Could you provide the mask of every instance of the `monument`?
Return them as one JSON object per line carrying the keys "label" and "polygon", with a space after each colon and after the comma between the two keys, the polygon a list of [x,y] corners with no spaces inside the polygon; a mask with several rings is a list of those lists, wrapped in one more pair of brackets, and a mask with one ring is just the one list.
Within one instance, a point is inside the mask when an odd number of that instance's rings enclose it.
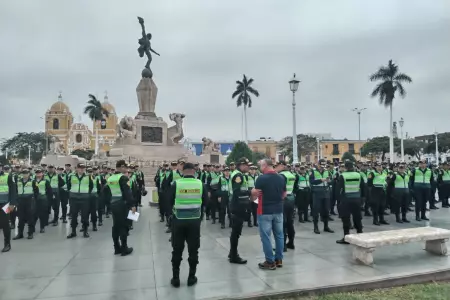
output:
{"label": "monument", "polygon": [[66,155],[65,152],[64,147],[62,143],[59,138],[55,136],[51,136],[49,139],[49,150],[46,154],[41,160],[40,164],[43,164],[59,166],[63,166],[66,164],[70,164],[74,166],[79,162],[85,160],[75,155]]}
{"label": "monument", "polygon": [[169,127],[162,117],[157,116],[155,112],[158,88],[153,78],[153,71],[151,70],[152,54],[161,55],[153,50],[150,43],[152,35],[146,32],[143,18],[137,17],[142,30],[142,38],[139,39],[139,48],[137,49],[140,57],[147,56],[147,61],[141,73],[141,78],[136,88],[139,110],[135,118],[128,116],[123,117],[117,126],[117,139],[115,144],[109,153],[110,157],[135,159],[140,160],[161,161],[176,160],[181,158],[201,162],[210,162],[210,156],[204,156],[200,157],[194,156],[190,150],[185,148],[180,142],[184,138],[183,125],[183,121],[186,116],[182,113],[172,113],[167,117],[176,124]]}

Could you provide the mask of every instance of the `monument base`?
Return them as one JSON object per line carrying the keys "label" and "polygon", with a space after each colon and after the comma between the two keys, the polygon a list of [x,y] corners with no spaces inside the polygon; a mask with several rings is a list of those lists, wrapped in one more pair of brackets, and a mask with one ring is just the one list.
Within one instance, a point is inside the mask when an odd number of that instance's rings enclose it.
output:
{"label": "monument base", "polygon": [[64,167],[65,164],[71,164],[74,168],[78,163],[86,161],[85,160],[84,158],[79,158],[78,156],[74,155],[63,155],[51,154],[47,154],[46,156],[42,158],[40,164],[54,165],[56,167],[61,166],[59,167]]}
{"label": "monument base", "polygon": [[167,145],[167,130],[168,126],[167,123],[160,118],[152,118],[150,119],[144,119],[146,120],[138,119],[135,120],[136,126],[136,139],[141,145],[152,146],[162,146]]}

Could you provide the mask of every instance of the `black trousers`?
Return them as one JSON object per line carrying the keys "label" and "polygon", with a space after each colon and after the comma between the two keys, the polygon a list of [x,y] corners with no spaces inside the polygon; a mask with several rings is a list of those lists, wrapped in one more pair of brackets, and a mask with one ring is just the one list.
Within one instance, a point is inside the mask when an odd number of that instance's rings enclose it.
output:
{"label": "black trousers", "polygon": [[333,213],[337,203],[336,191],[336,188],[334,184],[331,186],[330,187],[330,214],[332,211]]}
{"label": "black trousers", "polygon": [[406,216],[408,209],[409,204],[408,199],[409,190],[407,189],[394,189],[392,193],[392,208],[393,212],[398,216],[401,212],[402,217],[406,217]]}
{"label": "black trousers", "polygon": [[[115,247],[127,247],[127,241],[128,231],[129,227],[127,218],[129,210],[125,203],[113,203],[111,206],[111,210],[113,221],[112,232],[112,236],[113,242]],[[120,238],[120,243],[118,242]]]}
{"label": "black trousers", "polygon": [[136,200],[138,205],[141,205],[142,198],[142,194],[141,192],[143,188],[141,187],[140,186],[136,194]]}
{"label": "black trousers", "polygon": [[71,223],[72,231],[76,231],[75,230],[78,224],[78,221],[77,221],[79,213],[81,212],[81,222],[83,229],[87,229],[89,222],[90,200],[89,198],[83,199],[84,198],[78,199],[79,198],[75,199],[71,199],[71,207],[70,211],[72,216]]}
{"label": "black trousers", "polygon": [[219,221],[221,224],[225,224],[225,217],[227,213],[230,220],[229,202],[228,196],[225,197],[221,197],[221,200],[219,204],[220,208],[219,213]]}
{"label": "black trousers", "polygon": [[[5,245],[9,245],[11,240],[10,218],[10,216],[3,211],[3,209],[0,209],[0,229],[4,230],[3,231],[4,239],[4,243]],[[5,204],[0,204],[2,208]]]}
{"label": "black trousers", "polygon": [[241,215],[237,214],[232,214],[231,218],[232,222],[232,227],[230,237],[230,258],[234,258],[238,256],[238,245],[239,237],[241,236],[242,232],[243,224],[246,219],[246,216],[244,216],[245,212],[244,210]]}
{"label": "black trousers", "polygon": [[371,187],[370,202],[374,220],[378,220],[378,217],[380,220],[384,220],[384,212],[386,205],[386,195],[384,189],[381,187]]}
{"label": "black trousers", "polygon": [[292,244],[294,243],[295,233],[294,225],[295,203],[294,199],[290,200],[284,199],[284,206],[283,223],[284,239],[285,243],[287,243],[287,239],[289,239],[289,243]]}
{"label": "black trousers", "polygon": [[209,201],[209,214],[213,220],[215,220],[217,215],[216,212],[220,211],[219,210],[218,198],[214,191],[210,192],[212,193],[210,198]]}
{"label": "black trousers", "polygon": [[298,211],[298,215],[300,219],[304,218],[306,221],[308,218],[308,208],[311,202],[311,192],[309,188],[304,188],[306,189],[299,190],[297,191],[296,196],[296,203]]}
{"label": "black trousers", "polygon": [[48,220],[49,216],[48,211],[48,201],[46,197],[47,196],[42,196],[40,195],[36,200],[35,221],[35,225],[38,219],[39,221],[41,230],[42,229],[48,225]]}
{"label": "black trousers", "polygon": [[257,210],[258,204],[257,204],[252,201],[251,201],[247,212],[248,214],[248,222],[250,225],[253,219],[253,224],[257,224]]}
{"label": "black trousers", "polygon": [[14,225],[16,224],[16,220],[18,215],[18,211],[16,207],[14,210],[9,213],[9,216],[11,224]]}
{"label": "black trousers", "polygon": [[350,218],[352,217],[354,226],[358,233],[362,233],[362,226],[361,203],[361,198],[348,198],[344,197],[340,199],[339,209],[341,218],[342,219],[344,235],[349,235],[351,226]]}
{"label": "black trousers", "polygon": [[439,188],[440,198],[442,202],[442,205],[449,205],[450,189],[450,184],[441,184]]}
{"label": "black trousers", "polygon": [[54,213],[53,222],[55,222],[57,221],[59,217],[60,203],[60,195],[57,190],[54,190],[53,193],[53,197],[52,197],[50,205],[53,210]]}
{"label": "black trousers", "polygon": [[92,195],[90,198],[89,208],[90,220],[93,225],[96,225],[98,217],[97,218],[98,202],[98,196],[96,195]]}
{"label": "black trousers", "polygon": [[107,215],[111,214],[111,196],[104,196],[105,210]]}
{"label": "black trousers", "polygon": [[209,218],[209,217],[211,213],[211,200],[209,196],[206,202],[205,209],[205,213],[208,218]]}
{"label": "black trousers", "polygon": [[66,219],[67,217],[67,208],[69,196],[68,192],[66,190],[62,190],[61,188],[60,193],[60,197],[61,209],[62,219]]}
{"label": "black trousers", "polygon": [[158,203],[159,213],[160,217],[166,216],[165,215],[163,199],[164,196],[163,191],[162,193],[160,189],[158,189]]}
{"label": "black trousers", "polygon": [[[430,199],[431,191],[430,193],[430,188],[420,187],[414,187],[414,193],[416,201],[415,202],[415,209],[416,217],[421,217],[421,218],[426,216],[426,204],[428,199]],[[433,207],[431,206],[435,204],[431,202],[430,202],[430,207]]]}
{"label": "black trousers", "polygon": [[33,197],[22,197],[24,198],[19,198],[18,211],[19,222],[18,227],[18,233],[23,235],[25,224],[29,225],[28,226],[28,233],[34,233],[35,231],[35,201]]}
{"label": "black trousers", "polygon": [[172,225],[171,241],[173,250],[172,253],[172,268],[175,270],[179,270],[182,259],[182,256],[186,242],[188,250],[188,260],[189,266],[191,270],[195,270],[197,265],[199,262],[198,251],[200,247],[200,229],[201,219],[191,220],[180,220],[173,216]]}
{"label": "black trousers", "polygon": [[329,192],[328,191],[324,193],[318,193],[312,192],[313,205],[312,212],[313,220],[316,224],[318,221],[319,213],[320,215],[324,221],[328,221],[330,206]]}
{"label": "black trousers", "polygon": [[98,220],[99,222],[103,222],[103,216],[105,213],[105,198],[103,194],[102,194],[97,197],[97,210]]}

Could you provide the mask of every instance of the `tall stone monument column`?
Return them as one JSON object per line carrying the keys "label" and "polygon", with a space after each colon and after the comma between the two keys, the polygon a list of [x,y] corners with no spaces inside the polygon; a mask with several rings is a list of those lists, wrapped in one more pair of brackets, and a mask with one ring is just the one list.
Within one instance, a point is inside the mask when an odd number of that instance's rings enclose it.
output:
{"label": "tall stone monument column", "polygon": [[155,107],[158,89],[155,83],[152,78],[146,77],[142,77],[136,89],[139,107],[139,111],[135,119],[143,119],[147,120],[151,119],[156,118]]}

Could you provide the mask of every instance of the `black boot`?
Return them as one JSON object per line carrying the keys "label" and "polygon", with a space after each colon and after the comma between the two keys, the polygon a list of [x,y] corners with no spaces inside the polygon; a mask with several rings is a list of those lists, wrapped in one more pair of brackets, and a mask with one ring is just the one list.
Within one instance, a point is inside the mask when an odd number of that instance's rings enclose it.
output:
{"label": "black boot", "polygon": [[87,227],[88,226],[84,227],[83,233],[83,237],[85,238],[89,238],[89,235]]}
{"label": "black boot", "polygon": [[328,220],[325,220],[324,223],[324,230],[322,231],[330,233],[334,233],[334,231],[329,228],[328,224]]}
{"label": "black boot", "polygon": [[93,231],[96,231],[94,232],[98,231],[97,226],[94,222],[93,227]]}
{"label": "black boot", "polygon": [[380,224],[378,220],[378,216],[379,215],[373,214],[373,225],[380,226]]}
{"label": "black boot", "polygon": [[30,240],[33,239],[33,233],[31,232],[29,232],[27,238],[28,239]]}
{"label": "black boot", "polygon": [[196,268],[190,268],[187,283],[188,286],[192,286],[196,284],[198,280],[196,276],[195,277],[196,272]]}
{"label": "black boot", "polygon": [[402,219],[400,218],[400,214],[396,214],[396,222],[399,223],[403,223]]}
{"label": "black boot", "polygon": [[299,223],[305,223],[305,220],[304,222],[302,214],[299,214]]}
{"label": "black boot", "polygon": [[402,219],[403,223],[410,223],[410,221],[406,218],[406,214],[402,214]]}
{"label": "black boot", "polygon": [[121,256],[126,256],[132,253],[133,252],[133,248],[131,247],[127,247],[127,245],[123,246],[122,247],[122,251]]}
{"label": "black boot", "polygon": [[173,269],[173,276],[171,280],[171,285],[176,288],[180,287],[180,283],[179,274],[180,270],[178,269]]}
{"label": "black boot", "polygon": [[318,221],[314,221],[314,233],[316,234],[320,234],[320,231],[318,227]]}
{"label": "black boot", "polygon": [[10,243],[5,243],[5,245],[1,252],[6,253],[4,252],[8,252],[11,250],[11,246]]}
{"label": "black boot", "polygon": [[379,223],[383,225],[389,225],[389,223],[384,219],[384,215],[380,215],[380,219]]}
{"label": "black boot", "polygon": [[165,221],[164,216],[160,216],[160,221],[161,223]]}
{"label": "black boot", "polygon": [[76,228],[72,228],[72,230],[71,235],[70,233],[67,237],[67,239],[75,238],[77,236],[76,232]]}
{"label": "black boot", "polygon": [[13,239],[13,240],[17,240],[25,238],[24,237],[23,232],[21,233],[19,232]]}
{"label": "black boot", "polygon": [[45,228],[44,227],[40,229],[40,233],[45,233]]}

